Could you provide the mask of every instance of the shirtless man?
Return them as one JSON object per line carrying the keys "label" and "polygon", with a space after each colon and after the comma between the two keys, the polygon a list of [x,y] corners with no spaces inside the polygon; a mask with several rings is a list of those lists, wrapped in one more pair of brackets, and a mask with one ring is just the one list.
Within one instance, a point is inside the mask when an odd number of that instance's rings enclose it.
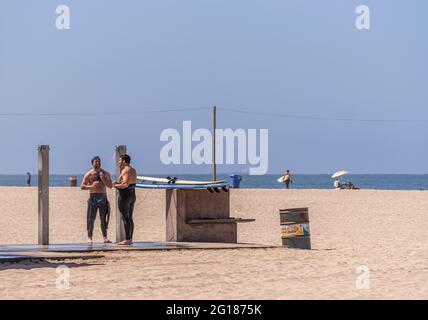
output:
{"label": "shirtless man", "polygon": [[292,177],[290,173],[290,169],[289,171],[288,169],[284,175],[284,177],[283,181],[286,186],[287,189],[289,189],[290,182],[291,183],[293,183]]}
{"label": "shirtless man", "polygon": [[125,235],[125,240],[118,243],[120,245],[132,245],[132,240],[134,227],[133,216],[133,212],[136,199],[135,192],[135,186],[137,179],[137,174],[135,169],[130,166],[131,158],[129,155],[126,154],[121,156],[118,163],[120,167],[121,172],[118,181],[113,182],[113,186],[118,190],[118,207],[121,214],[122,219],[124,223]]}
{"label": "shirtless man", "polygon": [[112,188],[113,186],[110,174],[105,170],[101,168],[101,159],[96,155],[91,161],[93,169],[86,173],[81,184],[81,190],[90,190],[90,196],[88,200],[87,219],[87,225],[88,243],[92,243],[92,239],[95,219],[97,214],[97,210],[99,210],[100,214],[101,227],[104,243],[110,243],[107,234],[108,225],[110,213],[110,206],[107,197],[107,192],[106,188]]}

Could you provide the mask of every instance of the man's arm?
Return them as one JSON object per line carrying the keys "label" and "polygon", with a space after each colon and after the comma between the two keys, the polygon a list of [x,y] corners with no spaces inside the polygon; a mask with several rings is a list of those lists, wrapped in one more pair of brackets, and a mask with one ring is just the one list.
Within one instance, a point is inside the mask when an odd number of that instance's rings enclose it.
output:
{"label": "man's arm", "polygon": [[86,173],[82,181],[81,186],[81,190],[88,190],[92,187],[89,184],[89,173]]}
{"label": "man's arm", "polygon": [[129,169],[125,169],[122,173],[120,177],[121,177],[121,182],[116,182],[112,185],[116,188],[121,189],[127,188],[129,185],[130,174],[130,170]]}
{"label": "man's arm", "polygon": [[104,172],[101,172],[100,177],[105,186],[111,189],[113,186],[113,185],[110,174],[106,171],[102,171]]}

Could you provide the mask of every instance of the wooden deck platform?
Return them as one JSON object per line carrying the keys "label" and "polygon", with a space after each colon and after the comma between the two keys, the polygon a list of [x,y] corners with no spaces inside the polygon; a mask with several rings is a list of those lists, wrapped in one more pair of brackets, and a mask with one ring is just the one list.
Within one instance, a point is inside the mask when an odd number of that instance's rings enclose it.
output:
{"label": "wooden deck platform", "polygon": [[92,259],[105,257],[102,255],[90,255],[90,253],[120,251],[135,251],[158,250],[182,250],[197,249],[201,250],[226,249],[234,249],[249,248],[253,249],[260,248],[272,248],[276,246],[242,243],[206,243],[184,242],[136,242],[129,246],[125,246],[114,244],[94,243],[91,245],[85,243],[65,244],[54,244],[45,246],[35,245],[0,245],[0,263],[9,262],[17,262],[33,260],[52,260],[75,259]]}

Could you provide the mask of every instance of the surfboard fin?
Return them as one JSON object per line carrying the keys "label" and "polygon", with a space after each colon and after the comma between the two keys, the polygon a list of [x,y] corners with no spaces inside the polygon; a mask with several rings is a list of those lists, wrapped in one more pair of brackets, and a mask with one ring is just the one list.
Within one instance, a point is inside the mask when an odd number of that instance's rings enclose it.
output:
{"label": "surfboard fin", "polygon": [[170,184],[174,184],[178,178],[176,177],[172,178],[169,176],[165,178],[169,181],[166,183]]}

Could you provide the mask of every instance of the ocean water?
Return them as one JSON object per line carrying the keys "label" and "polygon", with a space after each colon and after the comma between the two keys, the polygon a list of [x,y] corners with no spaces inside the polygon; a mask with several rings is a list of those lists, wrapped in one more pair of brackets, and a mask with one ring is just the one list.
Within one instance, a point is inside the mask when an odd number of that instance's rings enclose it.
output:
{"label": "ocean water", "polygon": [[[363,189],[396,190],[428,190],[428,175],[398,174],[355,174],[342,177],[342,182],[346,183],[350,181],[357,187]],[[293,174],[294,183],[289,186],[293,189],[333,189],[333,181],[328,174]],[[284,188],[283,184],[276,182],[281,175],[280,173],[275,175],[253,176],[243,175],[240,184],[240,188],[270,188],[277,189]],[[26,186],[26,175],[0,175],[0,186]],[[73,175],[50,175],[50,186],[69,186],[69,177]],[[202,181],[211,180],[211,175],[192,175],[186,174],[178,176],[181,179],[200,180]],[[229,175],[219,174],[217,179],[229,181]],[[143,173],[149,176],[165,177],[167,175],[161,174],[151,174]],[[32,186],[37,186],[37,176],[33,176],[32,181]],[[79,185],[83,177],[82,175],[75,175],[78,179]]]}

